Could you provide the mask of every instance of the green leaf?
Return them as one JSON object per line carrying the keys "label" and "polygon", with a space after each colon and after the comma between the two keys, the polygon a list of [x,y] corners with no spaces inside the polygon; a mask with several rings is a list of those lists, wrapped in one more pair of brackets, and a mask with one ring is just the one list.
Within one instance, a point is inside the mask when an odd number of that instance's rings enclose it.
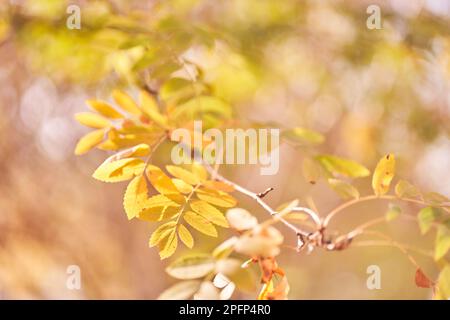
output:
{"label": "green leaf", "polygon": [[401,213],[401,208],[398,206],[393,204],[389,204],[388,211],[387,211],[385,216],[387,221],[392,221],[396,219]]}
{"label": "green leaf", "polygon": [[166,268],[166,272],[171,276],[175,278],[184,280],[201,278],[205,276],[211,272],[215,269],[215,263],[213,259],[210,255],[204,254],[195,254],[182,257],[176,260],[172,263]]}
{"label": "green leaf", "polygon": [[441,216],[441,212],[439,209],[432,207],[428,207],[421,209],[418,214],[418,216],[419,226],[422,234],[424,234],[428,232],[432,225],[434,221],[435,221]]}
{"label": "green leaf", "polygon": [[444,257],[447,253],[450,248],[450,231],[447,227],[442,225],[438,229],[436,236],[435,245],[435,251],[434,258],[436,261]]}
{"label": "green leaf", "polygon": [[420,191],[413,185],[407,181],[405,180],[401,180],[396,184],[395,188],[395,192],[398,197],[401,198],[405,197],[406,198],[412,198],[416,197],[420,195]]}
{"label": "green leaf", "polygon": [[360,177],[364,177],[369,176],[370,172],[367,168],[360,164],[356,162],[351,160],[330,155],[320,155],[315,157],[324,168],[329,172],[333,174],[340,174],[349,177],[355,178]]}
{"label": "green leaf", "polygon": [[442,271],[440,273],[437,286],[438,288],[438,293],[439,297],[446,300],[450,298],[450,265],[446,265]]}

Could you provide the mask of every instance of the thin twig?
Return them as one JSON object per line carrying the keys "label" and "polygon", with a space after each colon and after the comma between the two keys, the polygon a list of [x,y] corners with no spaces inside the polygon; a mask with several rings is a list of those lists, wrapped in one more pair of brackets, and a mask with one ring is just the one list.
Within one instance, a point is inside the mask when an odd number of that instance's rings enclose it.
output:
{"label": "thin twig", "polygon": [[309,236],[309,233],[305,231],[300,229],[282,217],[279,216],[277,211],[271,208],[258,194],[251,191],[243,187],[238,184],[231,181],[221,175],[217,172],[207,163],[203,161],[203,164],[207,170],[210,174],[216,177],[216,179],[229,185],[233,187],[236,191],[241,193],[251,198],[257,202],[262,208],[270,214],[273,218],[278,220],[291,230],[295,232],[296,235],[300,235],[304,237]]}
{"label": "thin twig", "polygon": [[[351,200],[342,204],[331,211],[325,218],[323,222],[323,227],[327,227],[332,218],[345,209],[351,206],[362,202],[379,199],[384,200],[396,200],[409,202],[422,205],[430,205],[423,201],[417,199],[405,198],[399,198],[395,196],[391,195],[371,195]],[[434,205],[438,207],[443,207],[443,205]]]}

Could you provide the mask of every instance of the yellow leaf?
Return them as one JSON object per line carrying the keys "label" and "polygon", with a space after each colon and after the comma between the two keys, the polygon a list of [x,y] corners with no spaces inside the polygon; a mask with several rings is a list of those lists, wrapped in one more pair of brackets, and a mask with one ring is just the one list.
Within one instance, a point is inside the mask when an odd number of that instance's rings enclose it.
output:
{"label": "yellow leaf", "polygon": [[160,194],[158,194],[146,199],[142,204],[143,208],[145,209],[159,207],[180,207],[180,204],[174,201],[170,198]]}
{"label": "yellow leaf", "polygon": [[390,184],[394,176],[395,172],[395,156],[392,154],[388,154],[379,161],[374,172],[372,180],[372,187],[376,195],[381,195],[386,194],[389,190]]}
{"label": "yellow leaf", "polygon": [[178,234],[181,240],[188,248],[192,248],[194,245],[194,240],[191,233],[190,232],[183,224],[180,224],[178,228]]}
{"label": "yellow leaf", "polygon": [[101,143],[104,138],[105,132],[105,130],[101,129],[100,130],[96,130],[89,133],[82,137],[78,142],[75,149],[75,154],[77,155],[81,155],[86,153],[90,150],[96,146]]}
{"label": "yellow leaf", "polygon": [[128,218],[130,220],[139,215],[139,212],[143,210],[143,204],[148,197],[148,190],[146,181],[143,175],[139,175],[132,180],[127,187],[124,197],[123,205]]}
{"label": "yellow leaf", "polygon": [[108,158],[109,161],[116,161],[124,158],[135,157],[142,157],[148,155],[150,152],[150,147],[146,144],[140,144],[135,146],[121,151],[115,154]]}
{"label": "yellow leaf", "polygon": [[187,170],[184,169],[176,166],[168,165],[167,164],[166,169],[172,176],[173,176],[180,179],[189,184],[193,185],[197,185],[200,181],[195,175]]}
{"label": "yellow leaf", "polygon": [[200,164],[196,162],[194,162],[191,166],[191,170],[194,175],[201,181],[205,181],[207,179],[208,175],[208,174],[205,168]]}
{"label": "yellow leaf", "polygon": [[225,192],[231,192],[235,191],[234,187],[233,186],[223,182],[211,180],[210,180],[203,182],[203,185],[209,189],[212,189]]}
{"label": "yellow leaf", "polygon": [[438,284],[438,290],[439,296],[443,299],[450,299],[450,265],[447,264],[441,271],[439,275]]}
{"label": "yellow leaf", "polygon": [[150,181],[153,186],[158,192],[163,194],[166,195],[176,194],[180,194],[180,193],[169,177],[159,168],[155,166],[149,165],[147,169],[147,175]]}
{"label": "yellow leaf", "polygon": [[165,259],[173,255],[178,245],[178,239],[177,234],[175,230],[175,228],[173,228],[172,232],[166,237],[161,240],[158,245],[159,253],[161,260]]}
{"label": "yellow leaf", "polygon": [[174,184],[179,191],[184,194],[188,194],[192,192],[193,191],[193,187],[189,184],[180,179],[172,179],[173,184]]}
{"label": "yellow leaf", "polygon": [[263,285],[259,294],[257,300],[267,300],[267,297],[269,293],[273,291],[274,286],[273,285],[273,281],[271,280],[267,283],[263,283]]}
{"label": "yellow leaf", "polygon": [[224,192],[210,189],[203,188],[199,188],[196,192],[198,198],[205,201],[217,206],[228,208],[234,207],[237,203],[237,200],[230,195]]}
{"label": "yellow leaf", "polygon": [[140,110],[132,98],[127,94],[119,90],[114,90],[112,94],[113,97],[116,102],[121,108],[129,113],[137,116],[141,115],[141,111]]}
{"label": "yellow leaf", "polygon": [[111,106],[107,103],[102,101],[94,100],[87,100],[86,102],[90,107],[98,112],[104,116],[111,119],[120,119],[124,116],[117,111]]}
{"label": "yellow leaf", "polygon": [[102,128],[109,127],[111,124],[107,119],[97,114],[88,112],[83,112],[75,114],[75,118],[80,124],[93,128],[101,129]]}
{"label": "yellow leaf", "polygon": [[167,127],[167,117],[166,117],[160,113],[155,99],[147,92],[143,90],[140,93],[140,99],[141,107],[144,112],[148,117],[159,125],[163,127]]}
{"label": "yellow leaf", "polygon": [[229,227],[228,223],[222,212],[221,213],[218,209],[204,201],[199,200],[195,200],[190,203],[190,205],[191,209],[195,212],[199,214],[211,222],[215,224],[226,228]]}
{"label": "yellow leaf", "polygon": [[191,211],[186,211],[183,216],[185,221],[194,228],[201,232],[205,234],[213,237],[217,237],[217,231],[213,224],[202,216],[196,213]]}
{"label": "yellow leaf", "polygon": [[149,240],[149,247],[152,247],[158,245],[160,241],[169,235],[176,227],[176,223],[175,221],[171,221],[166,223],[159,226],[152,234]]}
{"label": "yellow leaf", "polygon": [[114,161],[108,161],[108,159],[97,168],[93,174],[93,177],[98,180],[105,182],[116,182],[125,181],[130,179],[137,175],[141,174],[144,168],[145,164],[141,159],[137,158],[127,158]]}
{"label": "yellow leaf", "polygon": [[141,220],[152,222],[161,221],[174,218],[176,216],[180,213],[180,209],[178,207],[172,206],[167,206],[163,207],[154,207],[146,208],[141,211],[137,217]]}

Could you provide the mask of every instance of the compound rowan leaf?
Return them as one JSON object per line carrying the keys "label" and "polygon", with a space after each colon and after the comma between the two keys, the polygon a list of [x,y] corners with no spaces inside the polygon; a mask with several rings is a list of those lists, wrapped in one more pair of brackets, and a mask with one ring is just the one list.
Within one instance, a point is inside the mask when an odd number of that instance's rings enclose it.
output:
{"label": "compound rowan leaf", "polygon": [[191,211],[186,211],[183,216],[184,220],[190,225],[197,230],[205,234],[213,237],[217,237],[218,234],[216,229],[212,223],[208,220],[199,214]]}
{"label": "compound rowan leaf", "polygon": [[349,177],[355,178],[369,176],[370,172],[367,168],[360,164],[354,161],[347,159],[335,156],[329,155],[320,155],[315,157],[325,170],[333,174],[340,174]]}
{"label": "compound rowan leaf", "polygon": [[164,291],[159,295],[158,300],[183,300],[191,298],[199,289],[202,281],[196,280],[190,280],[188,281],[183,281],[175,284]]}
{"label": "compound rowan leaf", "polygon": [[137,115],[137,116],[141,115],[141,112],[139,108],[133,99],[127,94],[126,93],[119,90],[115,90],[111,93],[116,103],[125,111],[133,115]]}
{"label": "compound rowan leaf", "polygon": [[104,129],[101,129],[90,132],[82,137],[78,142],[75,149],[75,154],[77,155],[81,155],[86,153],[98,145],[103,141],[105,135],[105,131]]}
{"label": "compound rowan leaf", "polygon": [[125,181],[130,179],[137,175],[142,174],[145,164],[141,159],[137,158],[127,158],[114,161],[109,161],[108,159],[104,162],[97,168],[93,174],[93,177],[98,180],[105,182],[116,182]]}
{"label": "compound rowan leaf", "polygon": [[355,187],[348,183],[344,181],[330,178],[328,181],[329,184],[332,188],[338,195],[344,199],[348,199],[355,198],[356,200],[360,196],[359,192]]}
{"label": "compound rowan leaf", "polygon": [[75,118],[79,123],[88,127],[99,129],[105,128],[111,126],[111,123],[105,118],[97,114],[88,112],[83,112],[75,114]]}
{"label": "compound rowan leaf", "polygon": [[205,201],[199,200],[193,200],[195,201],[191,201],[190,206],[193,211],[201,215],[202,216],[206,219],[215,224],[226,228],[229,227],[228,223],[222,212],[220,211],[216,208]]}
{"label": "compound rowan leaf", "polygon": [[394,176],[395,172],[395,156],[392,154],[388,154],[379,161],[373,174],[372,183],[372,187],[376,195],[381,195],[386,194],[389,190],[390,184]]}
{"label": "compound rowan leaf", "polygon": [[420,229],[422,234],[424,234],[428,232],[434,222],[441,216],[441,212],[439,209],[432,207],[427,207],[422,209],[421,209],[418,214],[418,220]]}
{"label": "compound rowan leaf", "polygon": [[190,232],[183,224],[180,224],[178,227],[178,234],[180,238],[180,239],[188,248],[192,248],[194,245],[194,240],[191,233]]}
{"label": "compound rowan leaf", "polygon": [[210,255],[204,254],[192,254],[180,258],[176,260],[172,263],[166,268],[166,272],[171,276],[177,279],[187,280],[201,278],[214,271],[215,267],[215,263],[213,259]]}
{"label": "compound rowan leaf", "polygon": [[175,221],[171,221],[166,223],[159,226],[152,234],[149,240],[149,246],[152,247],[158,245],[161,240],[168,236],[169,236],[169,234],[175,230],[176,226],[177,225]]}
{"label": "compound rowan leaf", "polygon": [[180,167],[170,165],[166,165],[166,170],[173,176],[180,179],[189,184],[193,185],[197,185],[200,181],[194,174]]}
{"label": "compound rowan leaf", "polygon": [[90,107],[98,112],[102,115],[108,118],[113,119],[120,119],[124,116],[117,111],[111,106],[107,103],[102,101],[96,100],[87,100],[86,102]]}
{"label": "compound rowan leaf", "polygon": [[396,184],[395,188],[395,191],[396,195],[400,198],[406,197],[407,198],[412,198],[416,197],[420,195],[420,191],[413,185],[412,184],[405,180],[401,180]]}
{"label": "compound rowan leaf", "polygon": [[123,205],[128,218],[130,220],[139,215],[139,214],[143,209],[143,205],[148,197],[148,190],[146,181],[144,175],[139,175],[134,178],[129,184],[124,195]]}
{"label": "compound rowan leaf", "polygon": [[434,259],[437,261],[444,257],[450,249],[450,231],[448,227],[444,225],[440,225],[438,229],[436,236],[435,244]]}

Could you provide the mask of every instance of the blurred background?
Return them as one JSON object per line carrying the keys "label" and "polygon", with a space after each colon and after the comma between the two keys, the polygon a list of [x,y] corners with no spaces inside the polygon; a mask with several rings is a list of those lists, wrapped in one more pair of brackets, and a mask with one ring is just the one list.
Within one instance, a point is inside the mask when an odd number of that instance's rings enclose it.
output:
{"label": "blurred background", "polygon": [[[398,158],[397,176],[407,179],[424,190],[433,190],[450,197],[450,2],[446,0],[344,1],[206,0],[124,1],[3,0],[0,6],[0,298],[83,299],[125,298],[152,299],[173,282],[163,271],[168,261],[160,261],[156,250],[147,248],[148,238],[154,226],[138,221],[128,221],[121,205],[125,184],[104,184],[91,178],[91,174],[107,155],[98,150],[77,158],[72,153],[77,140],[86,130],[73,120],[74,113],[88,109],[84,101],[88,98],[109,99],[112,88],[123,87],[132,94],[145,80],[155,85],[177,71],[179,57],[201,67],[203,78],[217,95],[235,106],[236,118],[263,122],[274,121],[286,127],[304,126],[323,133],[327,138],[320,151],[354,159],[373,169],[381,155],[392,151]],[[334,253],[318,251],[305,256],[287,248],[278,261],[286,270],[291,286],[290,299],[424,299],[432,297],[430,290],[417,288],[414,283],[414,268],[396,248],[356,247]],[[303,203],[312,196],[321,216],[342,202],[324,182],[310,186],[302,177],[300,160],[308,151],[283,145],[280,157],[281,168],[277,176],[261,177],[256,166],[222,168],[224,175],[255,191],[261,191],[270,186],[276,189],[267,199],[273,206],[296,197]],[[379,229],[400,241],[429,250],[434,240],[433,235],[421,236],[416,223],[399,219]],[[331,225],[334,230],[344,232],[366,220],[384,214],[387,203],[370,202],[351,208]],[[379,265],[382,272],[381,291],[366,288],[367,266]],[[68,265],[79,265],[83,284],[81,290],[66,289]],[[382,28],[371,30],[366,27],[367,7],[372,4],[380,6]],[[81,29],[69,29],[66,25],[70,3],[81,8]],[[436,276],[437,270],[432,260],[419,256],[418,260],[429,275]],[[262,220],[266,215],[250,201],[238,196],[242,204]],[[200,250],[210,250],[221,241],[196,238]],[[369,178],[354,183],[367,194],[371,192]],[[419,207],[401,204],[404,211],[417,212]],[[287,244],[295,242],[280,225]],[[234,298],[255,298],[253,294],[236,294]],[[150,80],[146,72],[150,67],[153,72]]]}

